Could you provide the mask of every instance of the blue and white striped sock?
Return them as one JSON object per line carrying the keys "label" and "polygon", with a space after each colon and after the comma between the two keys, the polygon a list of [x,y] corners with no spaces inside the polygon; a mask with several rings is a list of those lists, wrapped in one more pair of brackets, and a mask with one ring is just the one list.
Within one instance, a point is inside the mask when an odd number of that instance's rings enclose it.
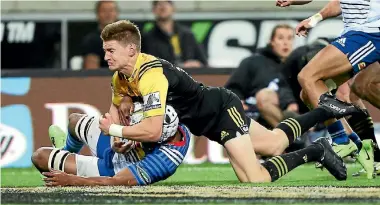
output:
{"label": "blue and white striped sock", "polygon": [[79,153],[82,148],[84,144],[83,142],[76,138],[70,135],[69,131],[67,135],[66,143],[63,149],[64,150],[74,153]]}

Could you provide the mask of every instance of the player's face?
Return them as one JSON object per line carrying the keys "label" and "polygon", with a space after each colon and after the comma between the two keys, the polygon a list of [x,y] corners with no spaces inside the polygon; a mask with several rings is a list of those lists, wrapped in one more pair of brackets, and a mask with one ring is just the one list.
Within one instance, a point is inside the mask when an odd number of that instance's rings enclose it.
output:
{"label": "player's face", "polygon": [[116,3],[112,1],[105,1],[107,2],[102,2],[99,8],[97,15],[98,21],[102,28],[108,24],[112,23],[116,21],[118,17],[118,13]]}
{"label": "player's face", "polygon": [[288,57],[291,52],[293,48],[294,37],[294,33],[292,29],[286,28],[278,28],[275,34],[275,35],[271,41],[272,49],[273,47],[274,52],[282,58],[284,58]]}
{"label": "player's face", "polygon": [[105,55],[104,60],[107,61],[110,70],[112,71],[116,71],[121,69],[127,65],[129,61],[130,57],[130,45],[125,45],[115,40],[110,40],[112,41],[107,41],[103,42],[103,48],[105,52]]}
{"label": "player's face", "polygon": [[155,6],[153,9],[153,12],[156,18],[156,20],[163,21],[170,19],[171,19],[174,12],[174,8],[172,4],[167,1],[159,1]]}

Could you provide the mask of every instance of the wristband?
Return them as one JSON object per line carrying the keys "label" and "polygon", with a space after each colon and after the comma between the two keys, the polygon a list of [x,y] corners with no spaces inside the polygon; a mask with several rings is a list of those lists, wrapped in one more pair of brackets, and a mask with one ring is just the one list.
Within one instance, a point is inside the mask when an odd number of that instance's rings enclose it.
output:
{"label": "wristband", "polygon": [[123,135],[122,131],[124,126],[119,125],[115,124],[111,124],[109,131],[109,133],[111,136],[118,137],[123,137]]}
{"label": "wristband", "polygon": [[315,14],[309,18],[310,20],[308,24],[309,24],[309,26],[313,28],[314,27],[321,21],[323,20],[323,16],[319,13],[317,13]]}

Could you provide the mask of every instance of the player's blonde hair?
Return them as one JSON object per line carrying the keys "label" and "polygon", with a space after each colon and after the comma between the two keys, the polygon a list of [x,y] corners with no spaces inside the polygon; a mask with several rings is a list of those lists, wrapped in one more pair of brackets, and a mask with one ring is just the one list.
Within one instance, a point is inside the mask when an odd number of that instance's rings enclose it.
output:
{"label": "player's blonde hair", "polygon": [[139,29],[135,24],[128,20],[119,20],[119,21],[109,24],[105,26],[101,33],[101,38],[103,41],[107,41],[114,40],[124,43],[126,45],[130,43],[131,43],[135,44],[138,52],[140,52],[141,48],[141,35]]}

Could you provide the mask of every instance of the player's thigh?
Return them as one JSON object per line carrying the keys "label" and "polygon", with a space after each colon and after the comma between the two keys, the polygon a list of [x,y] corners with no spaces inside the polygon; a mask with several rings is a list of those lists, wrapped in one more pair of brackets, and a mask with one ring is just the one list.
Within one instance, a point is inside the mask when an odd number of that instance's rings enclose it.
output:
{"label": "player's thigh", "polygon": [[276,156],[282,153],[289,145],[289,141],[286,135],[280,133],[275,131],[269,130],[261,125],[257,122],[253,120],[252,119],[250,125],[249,129],[249,133],[251,140],[252,145],[256,153],[263,156]]}
{"label": "player's thigh", "polygon": [[331,44],[341,51],[345,55],[351,66],[351,71],[348,73],[353,76],[363,71],[370,65],[380,60],[380,33],[366,33],[358,31],[349,31],[335,41]]}
{"label": "player's thigh", "polygon": [[248,180],[247,176],[244,171],[239,165],[236,160],[229,155],[227,151],[227,154],[229,158],[230,163],[234,170],[234,171],[240,182],[248,182]]}
{"label": "player's thigh", "polygon": [[310,61],[302,70],[298,75],[298,79],[302,87],[311,81],[326,80],[332,78],[340,77],[346,74],[347,76],[347,81],[349,78],[349,74],[351,70],[351,65],[346,56],[341,50],[332,45],[328,45],[323,49],[313,58]]}
{"label": "player's thigh", "polygon": [[[230,94],[224,110],[223,109],[219,115],[219,120],[218,124],[215,128],[212,133],[209,133],[205,136],[210,139],[218,142],[225,147],[230,159],[233,163],[233,168],[237,168],[239,169],[234,171],[238,174],[238,178],[245,181],[253,181],[257,180],[261,177],[260,173],[260,166],[256,157],[255,151],[254,151],[249,134],[250,119],[246,116],[240,100],[235,94]],[[244,176],[245,173],[246,179]]]}
{"label": "player's thigh", "polygon": [[268,176],[263,173],[259,162],[256,157],[255,151],[251,145],[251,140],[248,134],[245,134],[238,137],[228,140],[224,145],[224,146],[230,157],[235,163],[237,167],[241,168],[241,170],[237,170],[239,173],[244,172],[246,177],[244,182],[253,182],[268,181]]}

